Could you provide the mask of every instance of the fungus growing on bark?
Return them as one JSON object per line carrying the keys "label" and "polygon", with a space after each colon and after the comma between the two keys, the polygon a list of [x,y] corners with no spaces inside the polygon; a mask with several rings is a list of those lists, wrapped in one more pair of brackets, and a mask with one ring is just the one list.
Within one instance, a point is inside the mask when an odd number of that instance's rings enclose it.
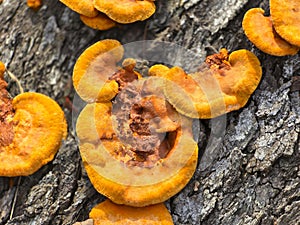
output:
{"label": "fungus growing on bark", "polygon": [[0,61],[0,79],[3,79],[5,70],[6,70],[5,64],[4,63]]}
{"label": "fungus growing on bark", "polygon": [[[118,23],[126,24],[138,21],[142,21],[150,17],[155,11],[155,7],[154,0],[117,0],[65,0],[59,0],[64,4],[76,12],[80,14],[80,17],[84,24],[94,29],[102,30],[106,30],[112,28]],[[30,1],[40,1],[38,0],[27,0]]]}
{"label": "fungus growing on bark", "polygon": [[178,114],[170,104],[161,97],[149,92],[150,88],[144,87],[150,84],[144,79],[127,82],[114,99],[113,103],[100,103],[88,104],[79,115],[76,126],[77,135],[80,141],[80,151],[85,168],[90,179],[96,190],[116,203],[139,207],[163,202],[180,191],[187,183],[193,175],[197,162],[197,143],[193,140],[191,128],[191,120]]}
{"label": "fungus growing on bark", "polygon": [[143,224],[152,225],[173,225],[172,217],[171,216],[164,204],[158,204],[141,208],[136,208],[128,206],[123,206],[112,203],[110,200],[107,200],[95,206],[90,212],[89,217],[93,219],[95,225],[139,225]]}
{"label": "fungus growing on bark", "polygon": [[27,6],[35,10],[36,10],[41,7],[42,3],[42,0],[27,0]]}
{"label": "fungus growing on bark", "polygon": [[97,16],[93,17],[89,17],[82,15],[80,15],[80,18],[83,23],[88,26],[94,29],[101,30],[106,30],[111,29],[111,28],[116,26],[117,24],[116,22],[112,20],[104,14],[103,13],[99,13]]}
{"label": "fungus growing on bark", "polygon": [[9,105],[9,109],[6,115],[0,115],[0,119],[8,122],[9,124],[2,133],[10,136],[4,141],[0,141],[0,176],[26,176],[33,173],[53,159],[61,144],[62,139],[66,137],[67,131],[67,127],[63,112],[57,103],[50,98],[44,95],[36,93],[24,93],[17,96],[10,102],[1,107],[1,112],[3,107],[7,108]]}
{"label": "fungus growing on bark", "polygon": [[[105,102],[109,101],[117,94],[119,87],[118,83],[113,79],[109,78],[121,70],[117,67],[116,63],[122,59],[124,50],[120,43],[115,40],[107,39],[98,42],[94,44],[88,48],[81,54],[76,63],[74,67],[73,74],[73,84],[75,89],[78,94],[84,101],[89,102]],[[121,71],[125,73],[124,69]]]}
{"label": "fungus growing on bark", "polygon": [[292,44],[300,47],[300,35],[299,37],[300,29],[300,2],[297,0],[270,0],[270,12],[273,24],[275,29],[280,36],[287,41]]}
{"label": "fungus growing on bark", "polygon": [[[240,50],[232,52],[228,57],[227,49],[222,49],[219,54],[215,54],[207,57],[204,68],[195,73],[191,74],[187,74],[179,67],[170,68],[167,73],[164,70],[164,78],[166,78],[164,92],[169,102],[175,107],[177,111],[187,116],[194,118],[212,118],[243,107],[247,102],[251,94],[256,88],[259,83],[262,73],[260,62],[254,54],[246,50]],[[157,70],[155,73],[159,73]]]}
{"label": "fungus growing on bark", "polygon": [[88,17],[94,17],[98,15],[98,11],[94,8],[93,0],[60,0],[60,2],[61,2],[74,11],[80,14],[80,15],[84,15]]}
{"label": "fungus growing on bark", "polygon": [[[4,64],[0,62],[0,144],[0,176],[26,176],[31,174],[50,161],[51,161],[59,148],[62,140],[66,137],[67,131],[67,127],[63,112],[57,103],[50,98],[44,95],[36,93],[22,93],[12,99],[6,89],[8,84],[3,80],[3,75],[6,70]],[[10,76],[13,74],[7,71]]]}
{"label": "fungus growing on bark", "polygon": [[138,21],[142,21],[148,18],[154,13],[156,8],[154,3],[153,0],[134,0],[136,1],[128,0],[94,0],[94,5],[96,9],[105,14],[116,22],[125,24],[134,22]]}
{"label": "fungus growing on bark", "polygon": [[169,72],[169,68],[168,67],[163,65],[158,64],[156,65],[155,65],[151,67],[150,68],[148,72],[148,74],[149,76],[164,77],[165,74]]}
{"label": "fungus growing on bark", "polygon": [[[123,60],[121,69],[116,66],[116,62],[120,61],[124,51],[119,42],[112,40],[105,40],[97,43],[88,48],[79,58],[75,65],[73,75],[74,87],[81,97],[92,104],[87,104],[77,119],[76,130],[79,141],[79,147],[84,166],[91,181],[97,191],[106,196],[115,203],[140,207],[163,202],[177,193],[188,183],[196,168],[198,147],[192,136],[192,120],[179,114],[166,100],[163,93],[163,77],[153,76],[146,79],[134,70],[136,63],[135,59],[129,58]],[[117,85],[114,90],[102,87],[108,82],[113,82]],[[84,85],[80,88],[82,80]]]}
{"label": "fungus growing on bark", "polygon": [[[242,24],[245,33],[249,40],[258,48],[262,51],[268,54],[277,56],[294,55],[299,51],[299,47],[293,45],[289,43],[285,40],[280,37],[275,30],[273,26],[271,17],[264,17],[264,10],[260,8],[254,8],[249,10],[248,10],[244,17]],[[299,31],[300,33],[300,28]]]}

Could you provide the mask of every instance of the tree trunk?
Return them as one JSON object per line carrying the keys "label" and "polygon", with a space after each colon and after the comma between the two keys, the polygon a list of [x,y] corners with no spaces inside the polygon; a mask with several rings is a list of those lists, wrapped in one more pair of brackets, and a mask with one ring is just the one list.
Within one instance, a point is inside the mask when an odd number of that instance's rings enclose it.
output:
{"label": "tree trunk", "polygon": [[[300,74],[300,59],[299,54],[287,57],[274,57],[263,53],[253,46],[244,35],[241,24],[244,13],[250,8],[261,7],[268,11],[269,1],[225,0],[184,0],[156,1],[157,10],[154,16],[146,21],[117,27],[108,31],[95,31],[85,26],[80,20],[78,14],[72,11],[56,0],[44,0],[43,5],[38,11],[34,11],[26,6],[26,0],[4,0],[0,5],[0,59],[19,79],[25,91],[36,91],[52,97],[63,107],[69,124],[69,135],[53,161],[32,175],[19,178],[8,178],[0,177],[0,224],[62,224],[66,225],[87,219],[90,209],[105,198],[94,190],[83,168],[72,123],[72,113],[67,100],[73,98],[74,93],[71,83],[72,70],[75,62],[84,49],[99,40],[107,38],[118,39],[122,44],[147,39],[167,41],[192,49],[200,58],[211,53],[211,47],[218,49],[225,47],[230,51],[245,48],[255,53],[262,63],[263,76],[259,86],[243,109],[224,115],[226,127],[222,126],[220,120],[200,120],[200,131],[195,134],[199,140],[199,164],[191,181],[181,192],[166,202],[175,224],[208,224],[244,224],[283,225],[300,223],[300,173],[299,118],[300,110],[299,91],[293,91],[292,78]],[[15,84],[10,81],[9,90],[13,97],[19,92]],[[219,132],[225,128],[225,133]]]}

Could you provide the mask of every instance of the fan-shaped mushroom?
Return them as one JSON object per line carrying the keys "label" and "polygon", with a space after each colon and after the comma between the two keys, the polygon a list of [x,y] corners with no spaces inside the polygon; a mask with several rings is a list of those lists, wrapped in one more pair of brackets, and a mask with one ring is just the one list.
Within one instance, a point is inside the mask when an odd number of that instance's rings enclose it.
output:
{"label": "fan-shaped mushroom", "polygon": [[98,11],[94,8],[93,0],[60,0],[60,2],[61,2],[74,11],[80,14],[80,15],[84,15],[90,17],[94,17],[98,15]]}
{"label": "fan-shaped mushroom", "polygon": [[115,21],[119,23],[124,23],[124,24],[138,21],[142,21],[150,17],[155,11],[155,5],[153,1],[151,0],[134,0],[136,1],[128,0],[95,0],[94,2],[95,8],[104,13],[109,17]]}
{"label": "fan-shaped mushroom", "polygon": [[128,206],[119,205],[115,204],[108,200],[107,200],[95,206],[90,212],[89,217],[93,219],[95,225],[139,225],[143,224],[152,225],[173,225],[172,217],[171,216],[164,204],[158,204],[141,208],[136,208]]}
{"label": "fan-shaped mushroom", "polygon": [[300,47],[300,35],[299,37],[300,29],[300,2],[297,0],[270,0],[270,12],[273,24],[276,31],[279,35],[287,41],[292,44]]}
{"label": "fan-shaped mushroom", "polygon": [[264,17],[264,10],[260,8],[254,8],[249,10],[248,10],[244,17],[242,25],[246,35],[253,44],[258,48],[264,52],[268,54],[277,56],[294,55],[299,51],[299,47],[294,46],[283,39],[278,35],[273,26],[271,17]]}
{"label": "fan-shaped mushroom", "polygon": [[[231,53],[228,57],[227,49],[222,49],[219,54],[215,54],[207,57],[205,66],[199,71],[192,74],[186,74],[180,67],[175,67],[168,70],[168,73],[164,67],[164,78],[166,78],[164,92],[169,102],[175,107],[177,111],[187,116],[194,118],[212,118],[243,107],[246,103],[251,94],[256,88],[260,80],[262,72],[259,60],[254,54],[246,50],[239,50]],[[160,74],[159,71],[155,71],[156,74]]]}
{"label": "fan-shaped mushroom", "polygon": [[105,102],[111,100],[115,96],[118,91],[119,85],[114,79],[108,79],[120,70],[116,67],[116,63],[122,59],[124,50],[120,43],[115,40],[106,39],[98,42],[94,44],[88,48],[81,54],[76,63],[74,67],[73,74],[73,84],[76,91],[82,99],[88,102]]}
{"label": "fan-shaped mushroom", "polygon": [[67,131],[67,127],[63,112],[57,103],[50,98],[44,95],[36,93],[24,93],[15,97],[12,101],[12,111],[3,118],[3,115],[0,115],[0,120],[6,119],[6,121],[10,123],[5,132],[6,134],[10,133],[11,138],[7,138],[5,142],[0,142],[0,176],[24,176],[32,174],[44,165],[53,159],[61,144],[62,139],[66,138]]}
{"label": "fan-shaped mushroom", "polygon": [[80,152],[90,180],[96,189],[115,203],[141,207],[162,202],[179,192],[187,183],[193,175],[197,162],[197,145],[192,136],[191,125],[191,120],[178,114],[165,100],[148,92],[143,97],[143,87],[148,84],[141,78],[136,84],[131,83],[117,95],[113,103],[100,103],[88,104],[82,111],[77,120],[76,129],[80,142]]}
{"label": "fan-shaped mushroom", "polygon": [[27,0],[27,6],[35,10],[41,7],[42,3],[42,0]]}
{"label": "fan-shaped mushroom", "polygon": [[101,30],[106,30],[111,29],[111,28],[116,26],[117,23],[116,22],[112,20],[104,14],[103,13],[99,13],[97,16],[93,17],[88,17],[84,15],[80,15],[80,18],[83,23],[88,26],[94,29]]}

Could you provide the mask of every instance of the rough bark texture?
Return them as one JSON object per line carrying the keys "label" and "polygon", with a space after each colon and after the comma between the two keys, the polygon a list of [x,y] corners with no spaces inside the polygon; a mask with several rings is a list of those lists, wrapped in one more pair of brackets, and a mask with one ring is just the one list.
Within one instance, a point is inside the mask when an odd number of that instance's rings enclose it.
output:
{"label": "rough bark texture", "polygon": [[[115,38],[124,43],[146,39],[170,41],[195,50],[201,57],[210,52],[210,45],[217,49],[225,47],[230,51],[243,48],[253,51],[260,59],[263,69],[263,79],[244,109],[226,115],[227,124],[224,136],[210,131],[210,120],[200,121],[199,144],[200,149],[199,164],[196,173],[186,188],[166,203],[172,215],[176,225],[185,224],[244,224],[283,225],[300,223],[300,154],[299,150],[300,112],[299,91],[291,91],[293,77],[300,74],[300,55],[285,57],[273,57],[265,54],[255,48],[244,35],[240,25],[245,11],[253,7],[262,7],[268,12],[268,1],[226,0],[193,0],[169,1],[157,0],[157,13],[147,21],[119,27],[105,32],[95,31],[83,25],[78,15],[56,0],[44,0],[43,6],[36,12],[26,7],[26,0],[4,0],[0,6],[0,60],[20,79],[25,91],[35,91],[43,93],[57,100],[64,109],[70,126],[68,139],[61,148],[53,161],[31,176],[19,178],[8,178],[0,177],[0,224],[62,224],[66,225],[87,219],[89,210],[96,204],[105,199],[93,189],[82,166],[71,121],[72,114],[66,103],[66,96],[73,97],[71,82],[72,68],[77,58],[86,47],[104,38]],[[16,86],[11,82],[8,89],[13,96],[18,93]],[[16,205],[12,205],[16,197]]]}

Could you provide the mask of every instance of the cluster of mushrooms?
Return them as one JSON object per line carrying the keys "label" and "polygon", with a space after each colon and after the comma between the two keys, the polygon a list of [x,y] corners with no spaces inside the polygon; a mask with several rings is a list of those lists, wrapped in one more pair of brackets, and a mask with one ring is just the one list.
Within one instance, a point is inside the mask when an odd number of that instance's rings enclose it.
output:
{"label": "cluster of mushrooms", "polygon": [[0,145],[0,176],[14,177],[17,176],[27,176],[32,174],[53,159],[61,145],[63,139],[65,139],[67,134],[67,126],[64,114],[59,105],[53,100],[47,96],[37,93],[32,93],[28,92],[22,93],[12,99],[6,89],[7,85],[4,79],[4,74],[6,70],[4,63],[0,62]]}
{"label": "cluster of mushrooms", "polygon": [[264,10],[260,8],[254,8],[249,10],[245,15],[242,24],[245,33],[248,38],[257,48],[266,53],[272,55],[277,56],[296,55],[300,48],[300,23],[299,19],[300,9],[300,2],[295,0],[296,1],[286,1],[282,2],[281,0],[270,0],[270,16],[268,17],[264,16]]}
{"label": "cluster of mushrooms", "polygon": [[[206,119],[213,118],[243,107],[260,82],[262,71],[259,59],[252,53],[245,49],[234,51],[230,55],[226,49],[221,49],[219,53],[208,56],[199,70],[189,73],[177,66],[171,68],[160,64],[151,66],[145,75],[136,70],[136,59],[124,58],[124,48],[117,40],[107,39],[93,44],[82,53],[75,64],[73,72],[73,84],[77,94],[87,103],[77,118],[76,129],[81,157],[89,179],[97,191],[109,199],[91,209],[90,217],[95,225],[104,224],[156,224],[173,225],[172,217],[163,203],[183,189],[192,177],[197,165],[198,155],[198,144],[193,138],[192,123],[194,119]],[[0,176],[25,176],[33,173],[53,159],[67,133],[67,126],[63,112],[57,103],[47,96],[37,93],[22,93],[12,99],[6,89],[8,84],[4,81],[5,66],[0,61],[0,133],[5,135],[0,136]],[[263,10],[259,8],[251,9],[246,13],[242,24],[246,35],[257,47],[268,54],[280,56],[297,54],[300,46],[298,19],[300,8],[295,0],[282,5],[279,0],[270,0],[271,17],[265,17]],[[155,11],[154,0],[59,0],[80,15],[80,19],[87,25],[94,29],[107,30],[119,24],[125,24],[148,19]],[[27,6],[37,10],[41,5],[41,0],[27,0]]]}
{"label": "cluster of mushrooms", "polygon": [[[74,87],[79,96],[87,103],[77,118],[76,131],[79,141],[79,147],[84,166],[91,182],[97,191],[109,199],[95,207],[89,214],[95,225],[102,224],[115,224],[116,220],[131,224],[142,224],[141,221],[150,224],[173,224],[172,219],[163,202],[176,194],[189,182],[196,168],[198,155],[198,147],[193,138],[192,127],[192,118],[212,118],[243,107],[259,83],[262,73],[260,62],[254,54],[246,50],[239,50],[228,54],[227,50],[223,49],[218,53],[207,57],[205,63],[205,70],[197,71],[188,75],[182,68],[176,66],[171,68],[160,64],[150,67],[147,74],[142,75],[135,70],[136,64],[135,59],[129,58],[123,59],[124,50],[121,44],[116,40],[106,39],[93,44],[82,53],[75,64],[73,72],[73,81]],[[215,84],[220,88],[220,95],[213,95]]]}
{"label": "cluster of mushrooms", "polygon": [[64,4],[71,9],[79,14],[82,22],[86,25],[94,29],[101,30],[107,30],[114,27],[118,24],[125,24],[132,23],[138,21],[142,21],[150,17],[154,13],[156,8],[153,0],[121,0],[123,1],[117,0],[59,0]]}

